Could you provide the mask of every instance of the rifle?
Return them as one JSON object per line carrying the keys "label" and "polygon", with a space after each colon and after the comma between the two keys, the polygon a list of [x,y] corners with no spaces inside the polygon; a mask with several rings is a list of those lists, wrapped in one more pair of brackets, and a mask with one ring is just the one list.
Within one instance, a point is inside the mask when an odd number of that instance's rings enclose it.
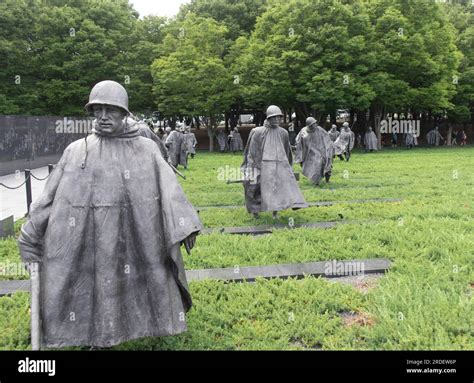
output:
{"label": "rifle", "polygon": [[183,174],[170,163],[168,161],[168,164],[172,169],[175,173],[176,174],[181,177],[185,180],[186,180],[186,178],[184,174]]}
{"label": "rifle", "polygon": [[40,263],[31,263],[30,266],[31,290],[31,334],[32,350],[36,351],[40,350],[41,340],[41,328],[40,295]]}

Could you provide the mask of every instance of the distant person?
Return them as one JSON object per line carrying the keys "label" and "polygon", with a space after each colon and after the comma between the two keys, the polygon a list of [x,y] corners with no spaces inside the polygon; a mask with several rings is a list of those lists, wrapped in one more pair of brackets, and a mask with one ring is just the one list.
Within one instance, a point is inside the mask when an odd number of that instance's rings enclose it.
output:
{"label": "distant person", "polygon": [[397,133],[393,132],[392,135],[392,147],[395,148],[397,147],[397,143],[398,139],[397,137]]}
{"label": "distant person", "polygon": [[457,144],[457,140],[458,132],[456,131],[454,131],[451,136],[451,146],[456,146]]}
{"label": "distant person", "polygon": [[465,146],[467,142],[467,136],[464,130],[462,132],[461,130],[460,141],[460,146]]}

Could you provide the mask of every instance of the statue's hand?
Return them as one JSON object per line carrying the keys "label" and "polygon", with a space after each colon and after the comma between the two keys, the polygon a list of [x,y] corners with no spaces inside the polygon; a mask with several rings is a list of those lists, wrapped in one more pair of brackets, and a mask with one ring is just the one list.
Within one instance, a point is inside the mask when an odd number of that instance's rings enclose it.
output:
{"label": "statue's hand", "polygon": [[195,233],[193,233],[181,242],[184,244],[186,251],[189,254],[191,254],[191,250],[194,246],[196,242],[196,238],[197,234]]}

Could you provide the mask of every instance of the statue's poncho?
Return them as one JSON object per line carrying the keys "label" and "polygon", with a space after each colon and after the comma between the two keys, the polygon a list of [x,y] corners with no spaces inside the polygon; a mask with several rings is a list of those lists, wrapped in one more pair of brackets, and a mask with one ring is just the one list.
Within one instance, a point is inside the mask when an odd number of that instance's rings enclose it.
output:
{"label": "statue's poncho", "polygon": [[217,140],[219,148],[220,151],[222,152],[228,149],[228,146],[227,137],[224,131],[222,130],[220,130],[217,136]]}
{"label": "statue's poncho", "polygon": [[297,184],[292,167],[292,157],[288,132],[281,127],[273,128],[266,122],[264,126],[255,128],[251,130],[247,144],[244,151],[244,159],[241,169],[244,174],[244,185],[247,210],[252,213],[263,211],[278,211],[290,208],[303,208],[308,206]]}
{"label": "statue's poncho", "polygon": [[[156,143],[161,154],[165,160],[167,162],[169,158],[169,154],[165,144],[164,143],[148,126],[146,123],[142,122],[137,122],[136,124],[139,130],[139,132],[140,136],[148,138],[152,140]],[[133,124],[133,122],[130,123]]]}
{"label": "statue's poncho", "polygon": [[187,153],[191,154],[195,154],[196,153],[196,149],[195,148],[197,144],[198,143],[194,133],[193,132],[189,132],[184,134],[184,140],[186,147],[186,149]]}
{"label": "statue's poncho", "polygon": [[378,149],[378,142],[376,134],[371,130],[369,130],[365,133],[364,138],[364,145],[366,150],[373,150],[377,151]]}
{"label": "statue's poncho", "polygon": [[338,155],[352,151],[355,143],[355,136],[353,132],[349,129],[342,129],[339,136],[334,143],[335,149],[335,154]]}
{"label": "statue's poncho", "polygon": [[23,262],[41,262],[41,287],[42,347],[58,347],[80,345],[107,347],[135,338],[178,334],[186,330],[184,314],[191,308],[191,299],[188,288],[180,248],[181,241],[202,227],[196,212],[185,196],[174,174],[157,149],[154,142],[139,135],[138,128],[113,137],[100,136],[97,132],[68,146],[48,179],[43,193],[31,206],[29,220],[23,225],[18,243]]}
{"label": "statue's poncho", "polygon": [[302,173],[315,184],[318,185],[325,174],[331,174],[334,149],[334,145],[327,132],[319,126],[317,126],[312,130],[305,126],[301,131],[298,136],[296,152],[297,161],[302,163]]}
{"label": "statue's poncho", "polygon": [[175,130],[171,131],[166,139],[165,143],[168,149],[169,159],[173,166],[177,167],[178,165],[187,166],[187,161],[186,144],[184,140],[184,134],[181,133]]}
{"label": "statue's poncho", "polygon": [[234,151],[233,152],[237,151],[241,151],[245,148],[243,148],[243,142],[240,133],[237,131],[233,131],[231,135],[230,145],[230,151]]}
{"label": "statue's poncho", "polygon": [[418,142],[417,137],[414,133],[410,132],[409,132],[405,134],[405,142],[406,146],[418,146]]}
{"label": "statue's poncho", "polygon": [[331,140],[334,142],[336,141],[340,134],[337,128],[331,128],[328,133]]}
{"label": "statue's poncho", "polygon": [[427,143],[430,145],[439,146],[442,137],[438,130],[434,129],[433,129],[427,133],[426,136]]}

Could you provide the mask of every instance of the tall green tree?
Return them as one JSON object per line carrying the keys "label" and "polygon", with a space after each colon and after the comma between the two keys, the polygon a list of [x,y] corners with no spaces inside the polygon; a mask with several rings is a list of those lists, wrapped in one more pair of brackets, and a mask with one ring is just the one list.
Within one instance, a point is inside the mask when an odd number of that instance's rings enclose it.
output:
{"label": "tall green tree", "polygon": [[456,87],[453,81],[457,73],[461,55],[455,43],[455,31],[439,4],[429,0],[420,0],[415,2],[400,0],[377,0],[369,4],[369,11],[372,22],[375,27],[375,39],[377,58],[372,85],[378,92],[371,106],[372,117],[377,131],[380,120],[386,112],[403,111],[411,112],[417,115],[422,112],[444,113],[453,107],[451,100],[456,91]]}
{"label": "tall green tree", "polygon": [[461,63],[458,70],[458,75],[453,79],[456,86],[456,92],[451,101],[454,107],[448,111],[448,115],[451,122],[465,124],[470,121],[474,126],[474,6],[469,2],[467,5],[446,3],[444,6],[449,19],[456,30],[456,44],[462,54]]}
{"label": "tall green tree", "polygon": [[221,116],[230,106],[233,100],[232,87],[233,80],[222,59],[225,37],[227,30],[225,26],[220,25],[213,19],[199,17],[189,12],[183,21],[176,22],[169,26],[168,32],[158,48],[161,56],[153,62],[151,69],[154,82],[153,89],[158,108],[163,115],[168,117],[181,116],[203,118],[210,138],[210,151],[213,151],[213,138]]}
{"label": "tall green tree", "polygon": [[267,0],[192,0],[191,2],[182,6],[177,19],[184,19],[189,12],[193,13],[199,16],[212,18],[221,24],[225,25],[227,28],[226,38],[234,42],[239,36],[251,34],[255,26],[257,18],[264,12],[266,6]]}
{"label": "tall green tree", "polygon": [[374,65],[374,57],[370,45],[371,27],[369,19],[362,7],[356,8],[352,5],[329,1],[292,0],[285,2],[277,2],[258,19],[256,27],[249,40],[245,53],[239,58],[234,66],[234,70],[240,72],[243,95],[245,99],[258,103],[260,107],[273,103],[289,108],[294,108],[302,123],[307,115],[313,114],[324,115],[329,113],[334,115],[336,109],[350,105],[360,109],[368,108],[375,94],[368,84],[367,77]]}
{"label": "tall green tree", "polygon": [[154,53],[149,53],[147,43],[156,44],[155,26],[148,20],[138,21],[138,15],[126,0],[52,0],[47,2],[40,0],[5,0],[0,5],[0,79],[2,86],[0,90],[0,112],[36,115],[42,114],[53,115],[79,115],[84,113],[83,106],[87,100],[87,95],[94,84],[105,79],[115,80],[123,84],[128,89],[132,108],[152,108],[150,65],[154,57]]}

